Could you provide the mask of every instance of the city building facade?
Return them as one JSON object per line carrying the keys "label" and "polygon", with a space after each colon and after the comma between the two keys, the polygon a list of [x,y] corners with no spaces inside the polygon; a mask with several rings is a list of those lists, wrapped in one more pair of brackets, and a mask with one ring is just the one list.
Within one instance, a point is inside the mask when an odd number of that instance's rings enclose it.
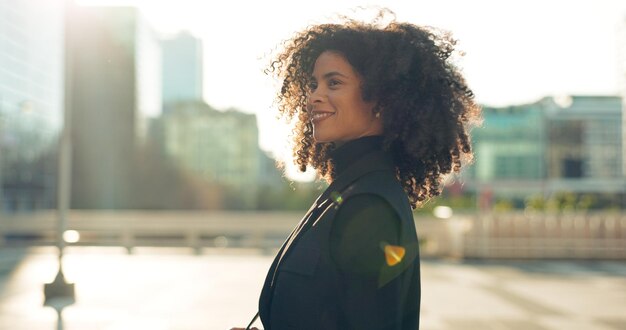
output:
{"label": "city building facade", "polygon": [[[267,174],[269,161],[258,145],[258,130],[256,116],[252,114],[246,114],[232,109],[225,111],[218,111],[201,101],[188,101],[171,104],[167,107],[158,123],[163,149],[167,155],[176,160],[180,166],[207,182],[219,184],[227,191],[236,194],[237,208],[255,208],[259,183],[267,179],[261,176]],[[281,176],[275,176],[279,180]]]}
{"label": "city building facade", "polygon": [[575,96],[547,97],[531,104],[499,108],[483,107],[484,124],[472,132],[475,162],[462,176],[465,188],[481,196],[508,198],[522,200],[532,195],[547,197],[557,192],[624,194],[625,188],[622,170],[622,111],[621,98],[616,96]]}
{"label": "city building facade", "polygon": [[42,1],[32,0],[16,1],[0,0],[0,213],[27,211],[55,207],[56,203],[57,162],[58,140],[63,120],[64,63],[63,36],[64,16],[63,1],[58,0]]}
{"label": "city building facade", "polygon": [[163,66],[162,73],[162,93],[163,103],[167,103],[180,101],[203,100],[203,55],[202,42],[187,32],[182,32],[172,37],[161,40],[162,52],[162,62]]}
{"label": "city building facade", "polygon": [[160,81],[161,57],[158,40],[136,8],[124,7],[73,6],[69,16],[67,53],[72,60],[68,64],[67,71],[70,75],[70,106],[72,114],[71,134],[73,147],[72,158],[72,181],[71,208],[102,208],[106,209],[127,208],[132,200],[132,169],[134,156],[147,130],[147,118],[158,116],[161,110],[161,85]]}

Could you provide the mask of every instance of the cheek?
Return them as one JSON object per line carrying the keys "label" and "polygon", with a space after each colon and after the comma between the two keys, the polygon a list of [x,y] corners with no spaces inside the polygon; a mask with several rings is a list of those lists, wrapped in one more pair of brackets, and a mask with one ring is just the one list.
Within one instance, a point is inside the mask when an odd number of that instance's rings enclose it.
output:
{"label": "cheek", "polygon": [[359,98],[355,98],[352,103],[353,116],[358,117],[358,120],[363,121],[368,121],[372,115],[372,106],[364,101],[359,97]]}
{"label": "cheek", "polygon": [[360,104],[354,94],[350,93],[351,94],[346,94],[329,96],[328,100],[330,105],[336,110],[337,110],[344,116],[352,115],[352,116],[356,115],[359,111]]}

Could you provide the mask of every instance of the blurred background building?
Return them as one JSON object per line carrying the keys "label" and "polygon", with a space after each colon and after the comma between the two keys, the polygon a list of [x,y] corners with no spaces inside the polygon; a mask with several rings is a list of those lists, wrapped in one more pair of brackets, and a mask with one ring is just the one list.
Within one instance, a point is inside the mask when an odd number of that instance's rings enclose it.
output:
{"label": "blurred background building", "polygon": [[256,199],[259,183],[262,177],[262,153],[258,144],[258,132],[256,116],[252,114],[246,114],[233,109],[222,112],[212,108],[202,101],[175,102],[168,107],[158,122],[161,131],[159,135],[162,139],[162,147],[166,155],[176,160],[181,167],[192,172],[203,180],[220,185],[223,189],[233,207],[248,209],[256,207]]}
{"label": "blurred background building", "polygon": [[55,207],[57,142],[62,123],[63,81],[63,9],[61,1],[54,0],[48,1],[26,0],[22,1],[0,1],[0,212],[25,211]]}
{"label": "blurred background building", "polygon": [[123,208],[131,206],[132,196],[132,165],[136,149],[145,134],[147,115],[158,115],[161,109],[160,50],[156,36],[142,19],[135,7],[96,7],[74,6],[69,14],[67,52],[70,59],[67,71],[71,76],[69,87],[72,91],[69,103],[72,113],[72,138],[73,142],[72,165],[72,208]]}
{"label": "blurred background building", "polygon": [[187,32],[182,32],[172,37],[161,40],[162,54],[162,98],[164,104],[178,101],[203,100],[203,67],[202,63],[203,53],[202,42]]}
{"label": "blurred background building", "polygon": [[484,107],[484,126],[473,131],[473,142],[475,153],[475,163],[469,168],[468,179],[468,189],[489,194],[490,189],[495,190],[499,195],[514,198],[540,191],[546,165],[544,161],[545,147],[545,124],[542,119],[543,109],[537,104],[513,106],[503,108]]}
{"label": "blurred background building", "polygon": [[[549,133],[548,138],[548,171],[547,175],[549,179],[562,181],[564,189],[583,191],[587,189],[602,190],[598,186],[609,188],[611,184],[622,177],[620,167],[622,162],[621,147],[621,99],[617,97],[587,96],[574,96],[566,99],[563,105],[546,98],[544,104]],[[565,182],[572,179],[580,180],[569,185]],[[585,185],[580,184],[584,181]]]}
{"label": "blurred background building", "polygon": [[625,183],[621,170],[622,158],[622,111],[621,98],[616,96],[568,96],[564,97],[546,97],[532,104],[497,108],[484,106],[484,126],[474,131],[473,140],[475,155],[475,163],[465,175],[466,189],[486,198],[508,198],[516,207],[523,207],[525,199],[534,195],[546,198],[558,192],[582,194],[609,194],[621,201],[624,195]]}
{"label": "blurred background building", "polygon": [[202,101],[202,42],[187,33],[180,33],[170,38],[160,40],[136,8],[76,6],[69,15],[68,56],[73,60],[67,69],[71,74],[71,105],[73,116],[72,131],[73,145],[72,208],[85,209],[114,209],[221,208],[256,209],[260,182],[275,186],[282,184],[280,173],[274,166],[271,176],[266,155],[259,148],[256,116],[245,114],[234,109],[219,112]]}

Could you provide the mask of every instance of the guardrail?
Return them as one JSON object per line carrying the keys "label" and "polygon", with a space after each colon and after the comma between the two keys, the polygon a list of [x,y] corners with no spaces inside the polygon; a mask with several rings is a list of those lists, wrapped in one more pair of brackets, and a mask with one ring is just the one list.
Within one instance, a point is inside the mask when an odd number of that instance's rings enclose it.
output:
{"label": "guardrail", "polygon": [[[420,252],[423,257],[485,258],[568,258],[591,259],[626,259],[626,215],[621,213],[570,213],[554,214],[510,212],[457,215],[445,220],[415,215],[415,221],[421,245]],[[278,248],[301,218],[305,212],[274,212],[140,211],[85,211],[71,210],[68,215],[67,229],[77,231],[81,238],[68,246],[123,246],[130,252],[136,247],[188,247],[199,253],[203,248],[224,247],[236,247],[270,249]],[[56,213],[52,211],[21,214],[0,214],[0,246],[29,246],[56,245]]]}
{"label": "guardrail", "polygon": [[481,258],[533,258],[598,259],[626,259],[626,214],[614,212],[576,212],[554,213],[520,212],[508,212],[506,213],[491,213],[475,217],[469,230],[463,236],[463,256]]}
{"label": "guardrail", "polygon": [[[145,246],[154,247],[190,247],[194,249],[200,249],[204,247],[223,247],[227,246],[267,248],[279,246],[300,219],[304,213],[278,212],[216,212],[174,211],[73,211],[68,214],[67,230],[76,230],[81,236],[77,242],[67,244],[78,246],[122,246],[130,250],[135,247]],[[0,245],[23,246],[56,245],[56,212],[49,211],[24,214],[0,215]]]}

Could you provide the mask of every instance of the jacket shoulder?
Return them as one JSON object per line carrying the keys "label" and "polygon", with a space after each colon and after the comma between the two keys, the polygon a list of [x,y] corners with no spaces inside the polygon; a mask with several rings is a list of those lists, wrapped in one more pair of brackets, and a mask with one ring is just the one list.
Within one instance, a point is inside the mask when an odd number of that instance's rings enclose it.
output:
{"label": "jacket shoulder", "polygon": [[373,194],[381,197],[389,203],[401,218],[412,219],[412,212],[408,198],[406,193],[392,171],[379,171],[366,174],[356,180],[341,193],[341,197],[344,201],[356,195],[367,194]]}

